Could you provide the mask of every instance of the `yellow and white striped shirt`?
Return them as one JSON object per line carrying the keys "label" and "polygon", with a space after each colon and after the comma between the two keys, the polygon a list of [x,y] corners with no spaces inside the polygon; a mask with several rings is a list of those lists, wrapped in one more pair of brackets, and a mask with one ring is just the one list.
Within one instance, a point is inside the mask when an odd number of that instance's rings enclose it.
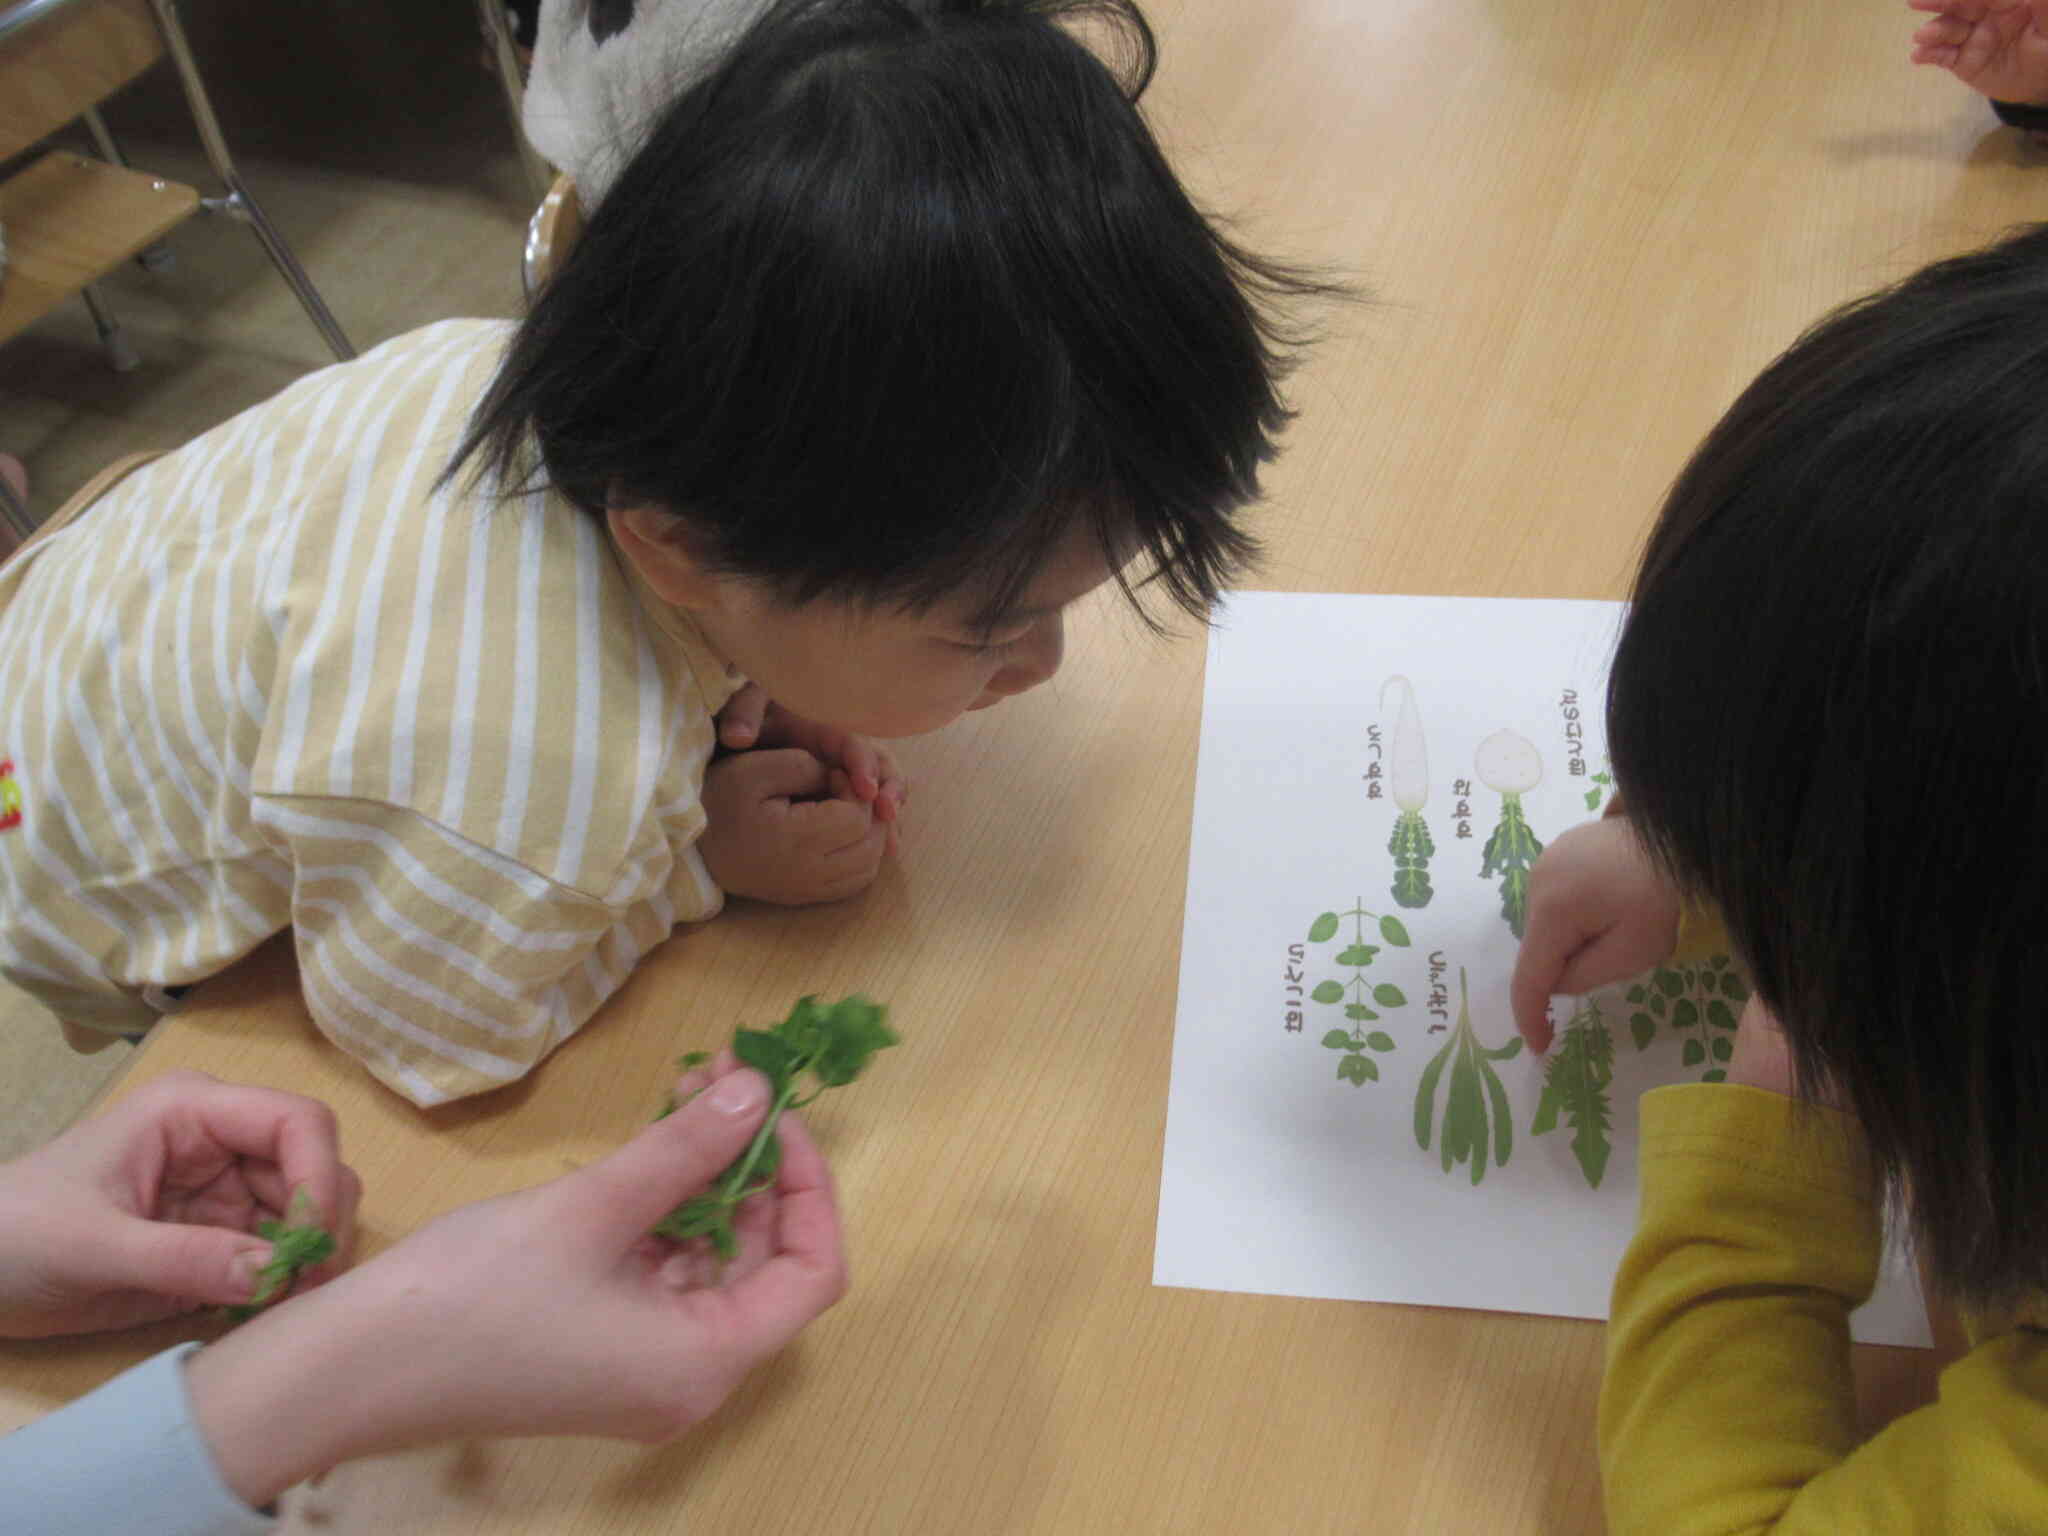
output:
{"label": "yellow and white striped shirt", "polygon": [[290,924],[310,1013],[324,1033],[415,1104],[436,1104],[516,1080],[584,1022],[675,923],[713,916],[722,898],[694,850],[716,713],[739,683],[683,616],[645,592],[593,518],[547,493],[501,503],[433,486],[510,333],[501,321],[436,324],[316,374],[123,480],[79,518],[0,569],[0,759],[10,760],[22,817],[0,832],[0,970],[65,1019],[106,1029],[139,1029],[156,1016],[144,993],[208,977]]}

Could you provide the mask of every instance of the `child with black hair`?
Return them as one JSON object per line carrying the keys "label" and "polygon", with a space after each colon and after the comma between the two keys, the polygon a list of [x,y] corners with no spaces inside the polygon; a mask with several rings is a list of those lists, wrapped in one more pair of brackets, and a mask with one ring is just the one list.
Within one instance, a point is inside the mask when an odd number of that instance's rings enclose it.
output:
{"label": "child with black hair", "polygon": [[[0,570],[0,754],[12,758],[24,814],[0,839],[0,969],[74,1026],[133,1031],[167,998],[290,925],[314,1022],[387,1084],[425,1106],[514,1081],[581,1025],[676,922],[709,918],[727,892],[792,903],[851,895],[875,877],[902,788],[866,737],[922,733],[1040,683],[1060,664],[1063,611],[1100,584],[1152,585],[1197,615],[1254,547],[1239,519],[1286,416],[1275,383],[1290,345],[1272,306],[1316,286],[1239,250],[1192,207],[1134,106],[1154,67],[1153,35],[1131,0],[780,0],[653,128],[524,324],[444,322],[316,375],[124,479]],[[776,699],[752,751],[713,761],[714,717],[746,677]],[[1076,21],[1108,29],[1115,68],[1075,40]]]}
{"label": "child with black hair", "polygon": [[[2048,1096],[2048,1038],[2037,988],[2048,971],[2048,926],[2031,898],[2035,853],[2048,845],[2048,225],[1930,268],[1815,325],[1744,392],[1676,480],[1643,559],[1611,676],[1607,731],[1623,813],[1558,838],[1533,871],[1530,922],[1514,988],[1518,1023],[1535,1048],[1549,1044],[1542,1000],[1623,979],[1719,924],[1754,983],[1725,1085],[1664,1087],[1642,1099],[1641,1224],[1615,1284],[1599,1433],[1611,1529],[1618,1533],[2009,1531],[2048,1529],[2048,1147],[2035,1118]],[[1967,1318],[1975,1347],[1942,1376],[1941,1397],[1858,1446],[1847,1316],[1873,1289],[1886,1209],[1905,1225],[1933,1291]]]}

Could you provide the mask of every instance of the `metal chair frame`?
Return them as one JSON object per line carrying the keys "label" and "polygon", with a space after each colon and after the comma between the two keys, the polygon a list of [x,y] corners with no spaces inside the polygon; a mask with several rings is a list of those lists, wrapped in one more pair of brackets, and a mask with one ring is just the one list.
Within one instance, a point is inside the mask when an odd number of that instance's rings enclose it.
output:
{"label": "metal chair frame", "polygon": [[[225,195],[201,199],[204,210],[232,218],[250,228],[337,360],[354,358],[356,351],[288,244],[245,184],[225,140],[183,26],[177,0],[147,0],[213,171],[225,189]],[[0,12],[0,42],[48,18],[76,0],[20,0]],[[95,109],[82,114],[103,157],[119,164],[127,163]],[[86,297],[104,340],[113,326],[97,296]]]}

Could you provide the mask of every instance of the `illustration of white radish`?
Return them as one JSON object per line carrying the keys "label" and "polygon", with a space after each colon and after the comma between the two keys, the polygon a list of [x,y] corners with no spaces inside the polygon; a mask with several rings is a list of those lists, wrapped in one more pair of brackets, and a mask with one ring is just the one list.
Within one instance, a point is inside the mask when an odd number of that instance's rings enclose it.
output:
{"label": "illustration of white radish", "polygon": [[1524,818],[1520,797],[1542,781],[1542,760],[1535,746],[1517,732],[1504,729],[1484,738],[1475,752],[1475,771],[1482,783],[1502,796],[1500,819],[1484,848],[1481,878],[1501,875],[1502,916],[1518,939],[1522,937],[1526,928],[1529,870],[1544,847]]}
{"label": "illustration of white radish", "polygon": [[1401,695],[1398,716],[1392,737],[1391,796],[1399,811],[1388,846],[1395,866],[1392,894],[1398,904],[1409,909],[1427,906],[1433,894],[1427,871],[1428,861],[1435,850],[1433,840],[1421,813],[1428,797],[1428,768],[1426,744],[1420,724],[1413,687],[1405,676],[1395,675],[1382,684],[1381,709],[1386,710],[1388,690],[1398,687]]}

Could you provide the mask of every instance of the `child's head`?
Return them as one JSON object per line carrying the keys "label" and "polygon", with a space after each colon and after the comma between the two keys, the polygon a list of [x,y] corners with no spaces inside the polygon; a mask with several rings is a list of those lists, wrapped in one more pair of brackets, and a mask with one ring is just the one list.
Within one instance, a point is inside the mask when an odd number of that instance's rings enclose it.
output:
{"label": "child's head", "polygon": [[[638,149],[522,328],[462,450],[510,485],[540,477],[589,510],[647,509],[669,519],[671,555],[787,610],[820,602],[922,622],[932,644],[974,645],[1019,634],[1018,617],[1124,570],[1198,614],[1254,547],[1238,520],[1287,415],[1275,388],[1289,344],[1270,305],[1319,286],[1240,251],[1192,206],[1133,105],[1153,69],[1153,38],[1131,0],[778,0],[714,73],[685,91]],[[883,721],[846,718],[844,707],[826,717],[868,731],[943,723],[923,707]],[[1043,669],[1057,636],[1035,641],[1031,663],[991,685],[997,693]],[[1076,21],[1105,37],[1109,67],[1067,28]]]}
{"label": "child's head", "polygon": [[1685,885],[1720,909],[1765,1001],[1782,1020],[1803,1087],[1830,1086],[1862,1121],[1882,1166],[1901,1183],[1933,1270],[1959,1299],[1992,1302],[2048,1288],[2048,1147],[2035,1122],[2048,1091],[2043,982],[2048,979],[2048,911],[2035,903],[2048,836],[2048,225],[1940,265],[1831,316],[1802,337],[1739,398],[1678,478],[1648,545],[1612,678],[1608,730],[1617,776],[1639,830]]}

